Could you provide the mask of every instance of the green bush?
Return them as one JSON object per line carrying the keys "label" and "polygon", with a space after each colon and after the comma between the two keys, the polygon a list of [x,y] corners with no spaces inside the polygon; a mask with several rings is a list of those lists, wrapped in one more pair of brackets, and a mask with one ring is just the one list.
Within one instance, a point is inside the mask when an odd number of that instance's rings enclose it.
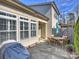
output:
{"label": "green bush", "polygon": [[75,23],[74,30],[74,45],[76,53],[79,55],[79,16],[76,24]]}
{"label": "green bush", "polygon": [[69,48],[74,48],[73,44],[68,44],[64,47]]}
{"label": "green bush", "polygon": [[73,44],[68,44],[65,46],[67,51],[71,53],[74,51],[74,47]]}

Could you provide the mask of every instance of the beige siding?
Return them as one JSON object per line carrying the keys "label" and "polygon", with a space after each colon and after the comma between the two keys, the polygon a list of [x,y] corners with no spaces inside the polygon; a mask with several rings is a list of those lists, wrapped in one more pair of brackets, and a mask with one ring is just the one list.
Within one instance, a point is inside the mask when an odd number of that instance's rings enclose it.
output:
{"label": "beige siding", "polygon": [[57,19],[56,19],[54,15],[56,14],[57,15],[56,11],[55,10],[52,5],[37,5],[35,6],[31,6],[31,8],[32,8],[39,12],[43,14],[49,18],[47,26],[47,35],[48,37],[52,35],[52,28],[56,28]]}
{"label": "beige siding", "polygon": [[[43,22],[47,24],[47,21],[37,18],[26,13],[20,12],[22,11],[15,10],[15,9],[11,7],[11,8],[7,6],[1,5],[0,6],[0,10],[3,11],[9,12],[14,14],[18,16],[17,19],[17,21],[19,21],[19,16],[23,16],[27,18],[27,20],[28,18],[30,23],[31,20],[35,20],[37,23],[37,36],[32,38],[30,37],[29,39],[23,40],[20,41],[20,36],[19,38],[20,34],[19,36],[20,33],[18,31],[17,33],[18,38],[17,36],[17,41],[18,41],[24,45],[25,46],[27,46],[39,41],[38,33],[39,35],[38,30],[38,26],[39,28],[38,22],[40,22],[38,21]],[[17,27],[17,31],[19,30],[19,27]],[[19,23],[16,24],[18,25]]]}
{"label": "beige siding", "polygon": [[52,23],[51,12],[51,7],[49,10],[45,15],[49,17],[47,28],[47,33],[48,37],[51,36],[52,32]]}

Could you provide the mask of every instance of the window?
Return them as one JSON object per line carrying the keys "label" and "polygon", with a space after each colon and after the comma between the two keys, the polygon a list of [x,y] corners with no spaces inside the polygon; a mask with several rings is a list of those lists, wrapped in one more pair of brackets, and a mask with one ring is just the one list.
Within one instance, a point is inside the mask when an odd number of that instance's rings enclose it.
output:
{"label": "window", "polygon": [[21,17],[19,18],[23,20],[29,20],[27,18]]}
{"label": "window", "polygon": [[11,17],[16,18],[16,15],[15,15],[8,13],[7,13],[0,11],[0,15]]}
{"label": "window", "polygon": [[0,30],[8,30],[8,26],[7,28],[8,24],[7,26],[7,20],[5,19],[0,18]]}
{"label": "window", "polygon": [[28,28],[29,30],[28,23],[28,22],[20,21],[20,38],[23,39],[29,38],[29,31]]}
{"label": "window", "polygon": [[16,30],[16,21],[14,20],[10,20],[10,30]]}
{"label": "window", "polygon": [[16,20],[12,20],[3,18],[0,18],[0,43],[6,40],[16,40]]}
{"label": "window", "polygon": [[35,37],[36,35],[36,23],[31,23],[31,37]]}
{"label": "window", "polygon": [[6,13],[0,11],[0,15],[2,15],[6,16]]}
{"label": "window", "polygon": [[6,39],[7,35],[7,32],[0,32],[0,43],[1,43],[6,40],[8,39]]}

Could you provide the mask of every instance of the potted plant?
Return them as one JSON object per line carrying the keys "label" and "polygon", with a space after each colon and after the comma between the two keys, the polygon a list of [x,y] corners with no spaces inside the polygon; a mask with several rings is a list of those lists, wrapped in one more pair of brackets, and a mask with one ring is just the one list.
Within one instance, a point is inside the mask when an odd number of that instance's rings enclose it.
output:
{"label": "potted plant", "polygon": [[66,47],[67,52],[72,53],[74,50],[74,48],[72,44],[67,44]]}

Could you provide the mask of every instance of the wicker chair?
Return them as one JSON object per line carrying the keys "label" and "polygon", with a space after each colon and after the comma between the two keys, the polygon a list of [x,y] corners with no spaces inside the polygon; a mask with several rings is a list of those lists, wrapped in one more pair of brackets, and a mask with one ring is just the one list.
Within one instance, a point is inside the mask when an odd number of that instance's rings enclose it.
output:
{"label": "wicker chair", "polygon": [[59,43],[62,47],[68,43],[68,38],[65,36],[61,37],[63,38],[63,40],[59,40],[58,45]]}
{"label": "wicker chair", "polygon": [[55,42],[53,38],[49,37],[48,38],[47,42],[48,40],[48,44],[54,44]]}

